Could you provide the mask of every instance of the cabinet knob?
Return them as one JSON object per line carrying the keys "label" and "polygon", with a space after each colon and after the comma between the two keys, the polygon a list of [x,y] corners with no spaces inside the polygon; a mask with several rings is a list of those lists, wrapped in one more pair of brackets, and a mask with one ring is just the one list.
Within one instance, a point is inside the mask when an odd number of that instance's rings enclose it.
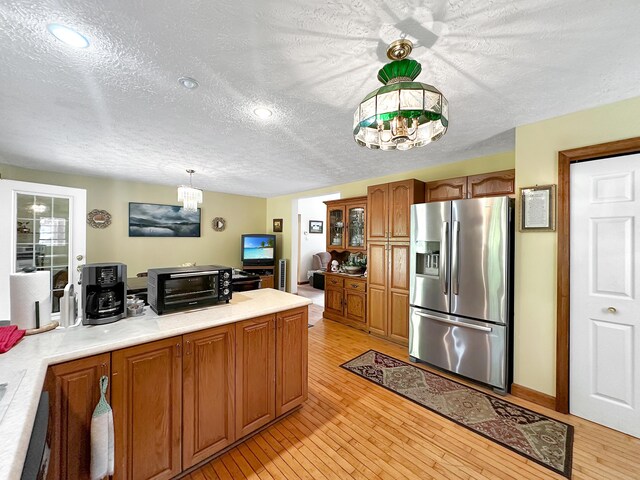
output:
{"label": "cabinet knob", "polygon": [[607,308],[608,312],[612,313],[616,313],[617,311],[617,309],[615,307],[611,306]]}

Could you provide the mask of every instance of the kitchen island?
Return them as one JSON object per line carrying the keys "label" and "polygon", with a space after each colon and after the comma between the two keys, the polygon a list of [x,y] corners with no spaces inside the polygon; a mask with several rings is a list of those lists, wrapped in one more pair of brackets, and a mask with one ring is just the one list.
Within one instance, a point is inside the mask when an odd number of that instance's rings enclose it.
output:
{"label": "kitchen island", "polygon": [[[146,308],[144,316],[128,318],[109,325],[60,329],[24,339],[9,352],[0,356],[0,383],[17,372],[24,373],[4,416],[0,421],[0,480],[19,478],[23,466],[39,398],[45,383],[54,385],[56,379],[51,377],[52,366],[105,354],[111,363],[112,404],[116,426],[116,469],[123,465],[131,466],[132,458],[126,458],[135,449],[131,445],[124,452],[121,439],[131,440],[119,425],[139,407],[118,403],[135,397],[136,384],[131,380],[144,371],[135,371],[135,358],[145,346],[168,346],[171,357],[180,361],[170,365],[174,378],[183,379],[183,369],[198,358],[207,358],[207,350],[197,355],[198,342],[197,335],[218,332],[219,328],[226,328],[233,339],[233,360],[227,364],[237,366],[232,373],[234,402],[248,410],[256,396],[246,391],[252,389],[252,362],[257,358],[252,356],[269,341],[266,365],[273,371],[274,382],[268,385],[268,392],[260,392],[258,398],[267,398],[272,407],[272,416],[258,419],[249,412],[241,418],[229,419],[235,431],[227,443],[233,443],[298,405],[306,398],[306,324],[308,299],[270,289],[235,293],[231,302],[203,309],[158,316]],[[182,438],[172,438],[171,443],[174,451],[170,453],[174,460],[160,476],[170,478],[191,465],[182,465]],[[285,376],[294,374],[303,379],[303,396],[292,401],[293,383],[280,382]],[[190,383],[183,390],[198,399],[198,380],[184,370],[184,379],[190,378]],[[295,366],[287,359],[297,347],[304,356]],[[191,445],[191,461],[209,458],[198,456],[192,439],[185,442]],[[179,417],[179,428],[174,428],[176,435],[181,435],[183,417],[174,411],[172,417]],[[194,411],[185,403],[184,413],[193,421]],[[182,391],[171,394],[181,404]],[[56,393],[52,397],[52,409],[56,408]],[[301,338],[286,337],[288,332]],[[205,339],[203,346],[214,341]]]}

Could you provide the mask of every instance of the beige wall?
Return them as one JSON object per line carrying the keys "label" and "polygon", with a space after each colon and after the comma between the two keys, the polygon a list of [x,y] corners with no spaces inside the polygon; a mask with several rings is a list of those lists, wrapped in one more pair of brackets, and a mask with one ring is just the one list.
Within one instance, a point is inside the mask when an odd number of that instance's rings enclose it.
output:
{"label": "beige wall", "polygon": [[[519,384],[555,396],[555,338],[556,316],[556,233],[521,233],[516,231],[515,286],[515,382]],[[558,151],[633,137],[640,136],[640,97],[516,128],[516,180],[518,188],[540,184],[557,184],[557,157]]]}
{"label": "beige wall", "polygon": [[[349,183],[283,196],[276,197],[267,199],[267,230],[271,232],[273,218],[283,218],[283,234],[277,234],[277,248],[278,258],[292,259],[291,241],[297,234],[297,230],[293,232],[292,202],[299,199],[335,193],[339,193],[341,198],[367,195],[367,185],[373,185],[411,178],[415,178],[424,181],[429,181],[514,168],[515,163],[514,152],[507,152],[494,155],[475,158],[469,160],[419,169],[413,171]],[[294,282],[293,275],[288,275],[288,289],[290,292]]]}
{"label": "beige wall", "polygon": [[[200,265],[209,264],[219,264],[231,266],[240,266],[240,235],[244,233],[265,233],[266,202],[264,198],[251,197],[204,191],[204,199],[201,209],[202,218],[201,238],[137,238],[128,236],[128,202],[135,202],[167,204],[177,205],[176,187],[124,181],[99,177],[71,175],[26,169],[0,164],[0,173],[4,179],[9,179],[81,188],[87,189],[87,210],[104,209],[112,214],[112,223],[107,229],[94,229],[87,225],[87,261],[91,263],[115,261],[127,264],[129,277],[153,267],[172,266],[188,262],[195,262]],[[224,232],[215,232],[211,227],[211,219],[218,216],[226,218],[227,226]]]}

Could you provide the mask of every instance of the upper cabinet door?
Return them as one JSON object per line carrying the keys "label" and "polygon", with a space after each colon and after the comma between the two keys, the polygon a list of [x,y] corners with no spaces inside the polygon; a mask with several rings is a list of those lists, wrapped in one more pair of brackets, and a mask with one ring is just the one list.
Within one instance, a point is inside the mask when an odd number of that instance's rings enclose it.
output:
{"label": "upper cabinet door", "polygon": [[426,182],[425,202],[432,202],[454,200],[463,199],[467,198],[467,177],[459,177],[449,179],[430,182]]}
{"label": "upper cabinet door", "polygon": [[346,232],[346,250],[364,250],[366,247],[365,239],[366,235],[365,229],[366,217],[366,204],[353,204],[346,206],[347,223]]}
{"label": "upper cabinet door", "polygon": [[328,226],[327,231],[327,250],[343,249],[345,246],[345,206],[330,206],[327,211],[327,222]]}
{"label": "upper cabinet door", "polygon": [[395,182],[389,184],[389,240],[394,241],[410,241],[410,236],[411,206],[415,203],[421,203],[424,196],[424,183],[413,179],[406,180]]}
{"label": "upper cabinet door", "polygon": [[495,196],[514,195],[515,191],[515,170],[501,171],[478,175],[469,176],[467,180],[467,189],[469,198]]}
{"label": "upper cabinet door", "polygon": [[86,190],[73,188],[8,180],[0,180],[0,205],[7,207],[0,209],[0,223],[9,229],[7,234],[0,236],[0,310],[0,318],[9,318],[9,275],[31,266],[50,274],[52,291],[52,313],[60,312],[59,301],[63,294],[64,287],[69,283],[77,284],[79,277],[78,267],[85,263],[86,225]]}
{"label": "upper cabinet door", "polygon": [[389,234],[388,227],[388,204],[389,184],[383,184],[368,187],[367,230],[368,228],[367,238],[371,241],[383,241],[387,239]]}

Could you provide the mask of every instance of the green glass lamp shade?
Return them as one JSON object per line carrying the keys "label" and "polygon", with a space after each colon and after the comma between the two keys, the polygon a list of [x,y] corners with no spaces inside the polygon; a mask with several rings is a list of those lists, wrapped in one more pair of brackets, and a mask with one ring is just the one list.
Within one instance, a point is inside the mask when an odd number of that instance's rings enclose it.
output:
{"label": "green glass lamp shade", "polygon": [[355,141],[360,145],[373,149],[391,150],[396,149],[404,150],[425,145],[442,137],[448,128],[448,102],[441,92],[432,86],[414,81],[421,71],[421,66],[417,61],[405,58],[387,63],[378,73],[378,79],[385,85],[368,94],[360,103],[354,114],[353,132]]}

